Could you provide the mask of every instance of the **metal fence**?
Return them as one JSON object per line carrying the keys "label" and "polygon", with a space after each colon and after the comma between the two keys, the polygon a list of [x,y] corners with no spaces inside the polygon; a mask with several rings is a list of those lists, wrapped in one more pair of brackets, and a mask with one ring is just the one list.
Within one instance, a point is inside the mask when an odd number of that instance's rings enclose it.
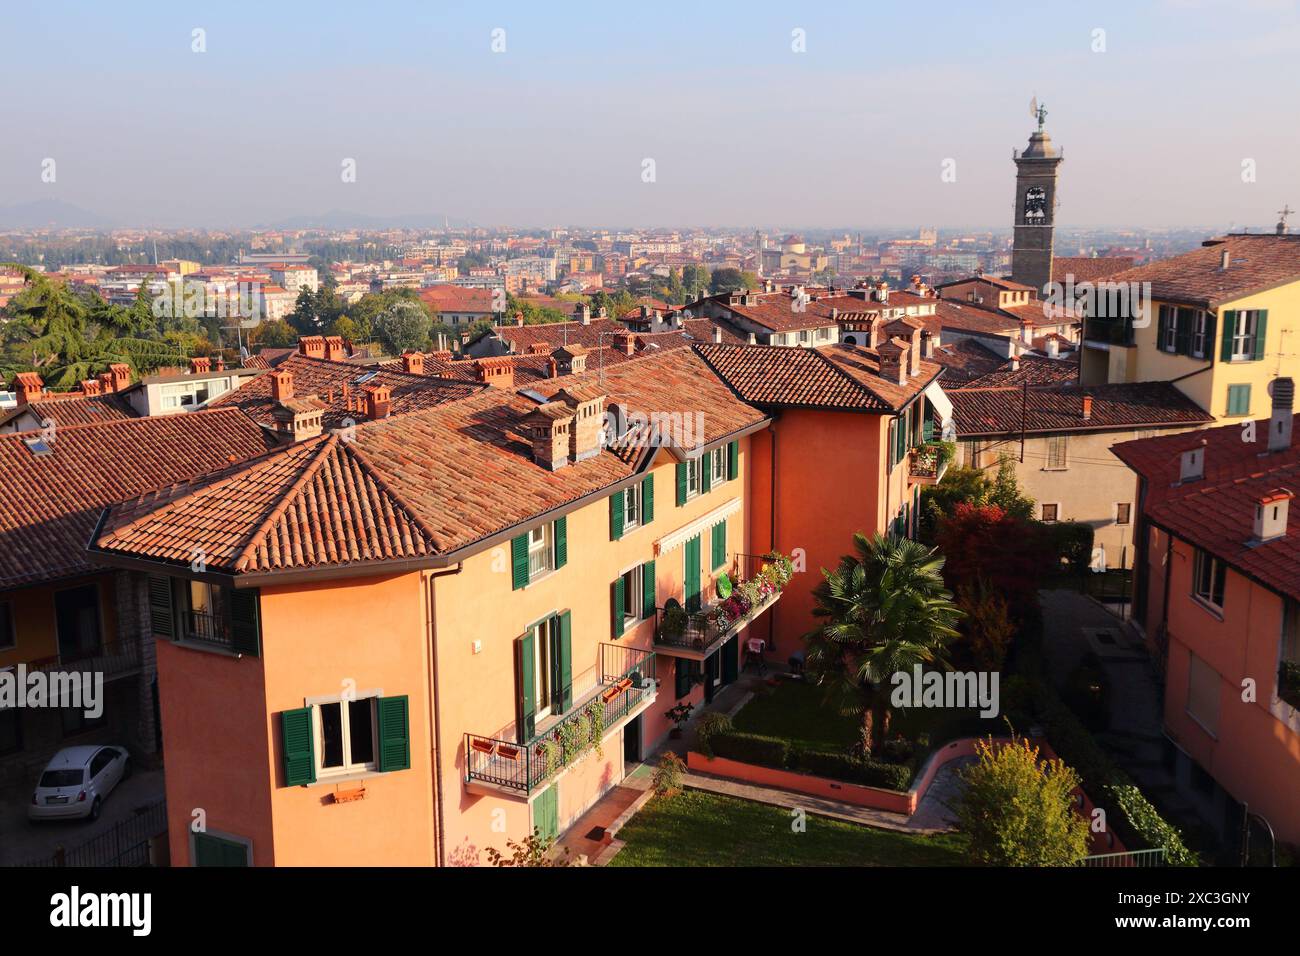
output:
{"label": "metal fence", "polygon": [[1160,848],[1095,855],[1086,857],[1080,862],[1081,866],[1093,868],[1152,868],[1165,866],[1165,850]]}
{"label": "metal fence", "polygon": [[34,859],[18,865],[29,867],[138,867],[150,865],[150,842],[167,831],[166,801],[159,801],[138,809],[135,815],[117,824],[111,829],[73,848],[59,846],[51,856]]}

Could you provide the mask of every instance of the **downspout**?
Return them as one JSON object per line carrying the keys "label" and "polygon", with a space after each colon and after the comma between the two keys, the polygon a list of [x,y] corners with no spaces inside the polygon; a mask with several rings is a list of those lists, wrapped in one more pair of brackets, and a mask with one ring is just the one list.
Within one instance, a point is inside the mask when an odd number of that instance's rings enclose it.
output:
{"label": "downspout", "polygon": [[441,738],[438,644],[434,616],[435,590],[434,583],[436,578],[460,573],[463,568],[463,562],[458,562],[454,568],[428,572],[426,606],[427,628],[430,650],[430,663],[427,677],[431,704],[429,719],[431,723],[430,731],[434,753],[434,793],[436,832],[436,866],[445,867],[445,824],[441,756],[442,751]]}
{"label": "downspout", "polygon": [[[775,528],[777,523],[776,492],[777,470],[777,444],[776,423],[775,419],[769,426],[771,437],[770,468],[770,508],[769,531],[769,550],[774,552],[776,548]],[[769,622],[769,633],[767,643],[768,648],[774,647],[774,612],[767,615]]]}

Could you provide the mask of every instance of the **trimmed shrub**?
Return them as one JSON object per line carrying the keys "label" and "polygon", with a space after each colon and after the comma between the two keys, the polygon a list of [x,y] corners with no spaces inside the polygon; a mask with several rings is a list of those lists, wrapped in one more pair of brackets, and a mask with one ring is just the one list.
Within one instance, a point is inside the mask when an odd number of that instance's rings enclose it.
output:
{"label": "trimmed shrub", "polygon": [[1067,521],[1046,524],[1050,542],[1058,563],[1068,566],[1069,571],[1076,574],[1082,574],[1091,567],[1094,542],[1094,530],[1091,525],[1080,522]]}
{"label": "trimmed shrub", "polygon": [[913,772],[909,765],[884,763],[840,753],[819,751],[800,751],[795,755],[796,769],[809,774],[862,785],[904,791],[910,786]]}
{"label": "trimmed shrub", "polygon": [[789,765],[789,743],[783,739],[754,734],[733,732],[713,736],[709,741],[714,755],[719,757],[762,766],[783,769]]}
{"label": "trimmed shrub", "polygon": [[698,750],[705,756],[710,758],[714,756],[712,741],[719,736],[733,733],[733,725],[730,715],[714,711],[708,711],[700,719],[696,729]]}

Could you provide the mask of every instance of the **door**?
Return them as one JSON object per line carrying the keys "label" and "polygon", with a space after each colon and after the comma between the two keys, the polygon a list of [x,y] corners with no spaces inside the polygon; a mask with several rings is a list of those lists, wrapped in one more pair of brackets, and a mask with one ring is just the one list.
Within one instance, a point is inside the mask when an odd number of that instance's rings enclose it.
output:
{"label": "door", "polygon": [[89,765],[90,789],[92,793],[106,795],[112,788],[112,763],[115,752],[107,747],[97,752],[91,760]]}
{"label": "door", "polygon": [[720,652],[716,652],[705,659],[704,701],[706,705],[712,702],[715,692],[719,689],[721,681]]}
{"label": "door", "polygon": [[635,763],[641,760],[641,750],[642,716],[638,716],[626,724],[624,730],[624,758],[625,764]]}
{"label": "door", "polygon": [[542,839],[554,839],[558,837],[558,784],[553,784],[540,794],[536,799],[533,805],[533,828],[539,830]]}
{"label": "door", "polygon": [[701,536],[697,535],[686,542],[685,546],[684,569],[684,586],[685,606],[688,611],[695,612],[701,608],[701,588],[700,584],[701,570]]}
{"label": "door", "polygon": [[91,654],[101,647],[99,596],[98,586],[93,584],[59,591],[54,594],[58,648],[61,659],[72,660]]}
{"label": "door", "polygon": [[732,637],[720,650],[722,668],[721,681],[724,686],[733,683],[738,677],[738,661],[739,635]]}

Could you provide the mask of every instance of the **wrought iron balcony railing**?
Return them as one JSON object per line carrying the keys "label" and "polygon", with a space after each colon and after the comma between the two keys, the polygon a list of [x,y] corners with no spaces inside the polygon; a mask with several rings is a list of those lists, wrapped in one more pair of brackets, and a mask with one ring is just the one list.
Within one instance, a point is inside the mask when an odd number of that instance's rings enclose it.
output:
{"label": "wrought iron balcony railing", "polygon": [[690,610],[674,600],[656,611],[656,628],[654,642],[657,649],[672,656],[706,656],[769,608],[778,599],[789,578],[789,560],[776,554],[764,556],[736,554],[728,580],[731,592],[725,597],[719,594],[716,599],[698,610]]}
{"label": "wrought iron balcony railing", "polygon": [[537,733],[527,743],[471,734],[465,734],[466,780],[490,784],[526,795],[540,788],[564,768],[573,764],[593,748],[599,748],[606,737],[653,698],[657,690],[654,652],[611,644],[601,644],[597,685],[556,722]]}
{"label": "wrought iron balcony railing", "polygon": [[131,638],[103,644],[95,648],[33,660],[25,663],[28,672],[56,673],[60,672],[81,673],[101,673],[107,679],[139,671],[141,664],[139,639]]}
{"label": "wrought iron balcony railing", "polygon": [[917,483],[928,484],[937,483],[942,477],[947,465],[941,447],[934,443],[926,443],[910,450],[909,474],[910,478]]}

